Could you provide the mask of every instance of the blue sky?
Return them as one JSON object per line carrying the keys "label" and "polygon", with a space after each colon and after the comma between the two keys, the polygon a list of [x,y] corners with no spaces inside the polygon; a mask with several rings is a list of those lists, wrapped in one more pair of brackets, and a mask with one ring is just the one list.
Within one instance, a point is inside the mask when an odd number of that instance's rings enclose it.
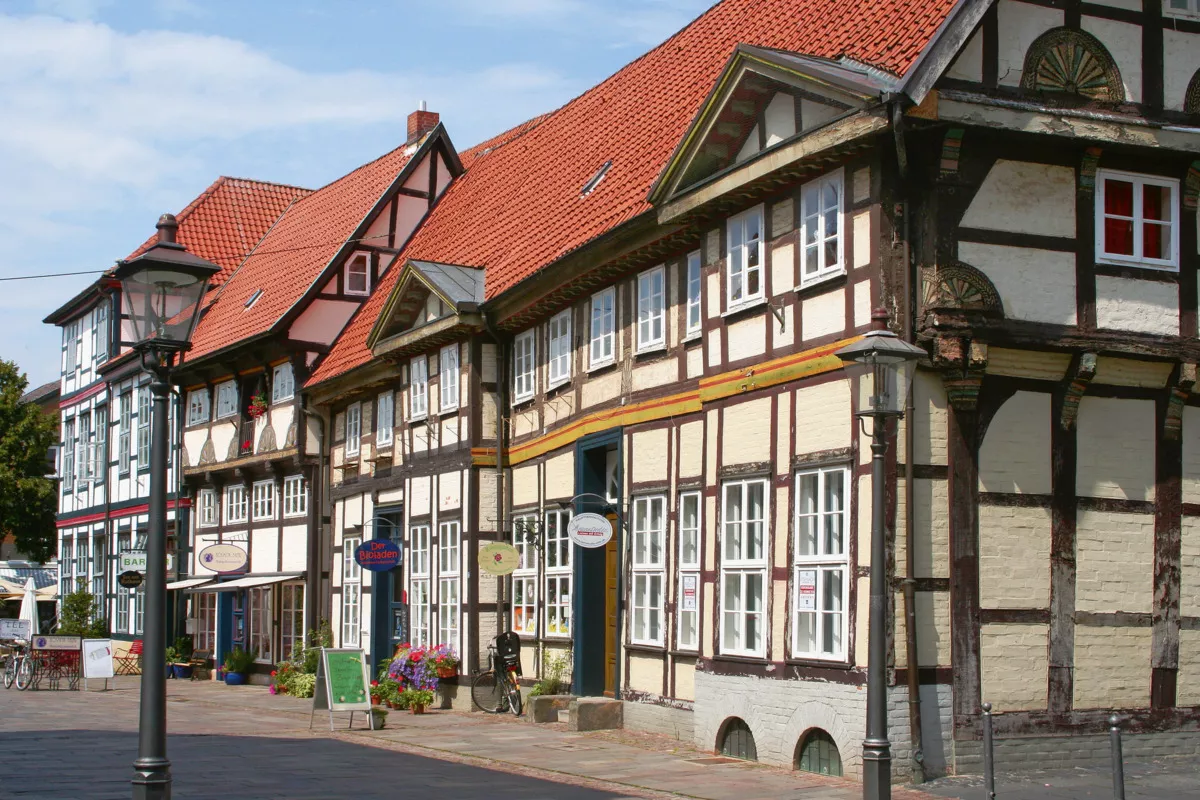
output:
{"label": "blue sky", "polygon": [[[458,0],[420,2],[389,0],[5,0],[0,3],[0,230],[0,277],[107,268],[149,236],[159,213],[179,210],[220,174],[317,187],[395,147],[404,137],[405,117],[423,100],[440,115],[459,150],[567,101],[666,38],[711,5],[713,0]],[[40,319],[89,283],[88,276],[0,282],[0,358],[16,360],[34,386],[58,377],[59,331]]]}

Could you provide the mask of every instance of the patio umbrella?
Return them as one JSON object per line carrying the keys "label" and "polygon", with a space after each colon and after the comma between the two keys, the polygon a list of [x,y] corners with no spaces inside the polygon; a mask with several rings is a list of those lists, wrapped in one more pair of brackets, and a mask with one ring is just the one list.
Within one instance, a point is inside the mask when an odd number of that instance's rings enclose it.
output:
{"label": "patio umbrella", "polygon": [[33,578],[28,578],[24,588],[24,592],[18,618],[30,620],[30,637],[40,634],[38,616],[38,610],[36,594],[36,586]]}

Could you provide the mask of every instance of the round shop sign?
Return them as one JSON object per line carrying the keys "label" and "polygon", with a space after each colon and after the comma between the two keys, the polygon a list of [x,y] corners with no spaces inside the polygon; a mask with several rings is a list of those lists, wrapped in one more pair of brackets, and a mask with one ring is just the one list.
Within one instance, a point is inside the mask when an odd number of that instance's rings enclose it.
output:
{"label": "round shop sign", "polygon": [[139,587],[143,581],[143,574],[135,571],[126,571],[118,574],[118,582],[121,587],[133,589]]}
{"label": "round shop sign", "polygon": [[402,560],[402,552],[399,546],[391,540],[380,538],[363,541],[355,550],[355,560],[361,567],[370,571],[379,572],[388,571],[400,565]]}
{"label": "round shop sign", "polygon": [[520,554],[514,546],[501,542],[492,542],[481,548],[479,552],[480,567],[485,572],[494,576],[501,576],[510,574],[518,567],[520,560]]}
{"label": "round shop sign", "polygon": [[576,544],[585,548],[597,548],[605,546],[613,537],[613,530],[612,523],[604,516],[594,513],[582,513],[573,517],[568,526],[568,533],[571,540]]}
{"label": "round shop sign", "polygon": [[213,544],[201,550],[198,557],[200,565],[213,572],[221,574],[241,571],[246,566],[248,559],[246,551],[242,548],[232,544]]}

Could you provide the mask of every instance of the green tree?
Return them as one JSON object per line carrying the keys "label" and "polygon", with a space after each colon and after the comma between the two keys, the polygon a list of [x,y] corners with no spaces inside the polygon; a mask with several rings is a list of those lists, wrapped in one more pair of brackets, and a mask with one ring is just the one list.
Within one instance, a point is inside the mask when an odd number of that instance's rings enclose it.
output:
{"label": "green tree", "polygon": [[97,608],[94,596],[85,589],[81,588],[63,597],[57,634],[81,636],[88,638],[103,638],[108,635],[107,621],[97,618]]}
{"label": "green tree", "polygon": [[20,402],[28,382],[13,362],[0,359],[0,533],[12,534],[19,551],[36,561],[46,561],[55,554],[56,485],[45,477],[47,451],[58,440],[57,419],[44,413],[36,404]]}

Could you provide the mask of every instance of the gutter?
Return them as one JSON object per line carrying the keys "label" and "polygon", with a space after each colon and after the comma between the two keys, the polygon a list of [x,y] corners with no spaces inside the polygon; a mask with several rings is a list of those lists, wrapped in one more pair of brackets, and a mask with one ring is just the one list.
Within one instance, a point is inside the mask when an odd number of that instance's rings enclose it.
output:
{"label": "gutter", "polygon": [[[322,549],[325,521],[328,517],[326,506],[329,494],[324,490],[326,479],[326,424],[324,416],[313,411],[307,407],[308,396],[303,392],[299,398],[299,409],[305,417],[311,417],[317,421],[319,428],[318,470],[315,480],[310,480],[309,529],[306,558],[307,563],[305,607],[306,623],[310,630],[320,629],[321,611],[317,602],[324,598],[321,592],[322,576]],[[307,426],[301,455],[307,449]]]}
{"label": "gutter", "polygon": [[[497,535],[504,531],[505,510],[504,459],[507,416],[505,412],[508,402],[507,390],[508,386],[506,371],[507,362],[506,337],[502,336],[496,326],[495,311],[484,312],[483,319],[486,328],[496,342],[497,409],[496,448],[496,493]],[[508,630],[505,624],[505,589],[507,581],[505,576],[497,576],[496,630],[500,632]]]}

